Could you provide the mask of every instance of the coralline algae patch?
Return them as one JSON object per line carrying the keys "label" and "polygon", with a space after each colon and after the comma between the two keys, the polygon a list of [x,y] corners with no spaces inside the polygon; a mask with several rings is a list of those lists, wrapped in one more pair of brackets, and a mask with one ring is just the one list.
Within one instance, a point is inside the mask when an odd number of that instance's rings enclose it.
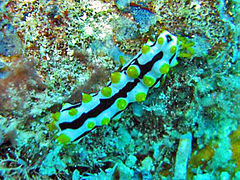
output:
{"label": "coralline algae patch", "polygon": [[239,152],[240,146],[240,129],[239,127],[236,131],[232,132],[231,136],[230,134],[231,143],[232,157],[235,162],[237,166],[235,170],[236,172],[240,170],[240,150]]}
{"label": "coralline algae patch", "polygon": [[[229,177],[234,178],[234,177],[238,178],[239,168],[240,170],[239,158],[240,154],[239,152],[240,140],[239,127],[238,129],[234,131],[228,136],[219,141],[213,140],[211,140],[208,144],[201,148],[193,149],[193,151],[189,161],[188,168],[188,178],[192,179],[195,173],[196,169],[200,168],[202,172],[213,169],[217,167],[219,168],[221,173],[218,174],[228,174]],[[210,174],[206,176],[210,177]],[[218,165],[221,164],[220,166]]]}
{"label": "coralline algae patch", "polygon": [[[223,1],[177,1],[163,0],[151,1],[145,0],[141,2],[135,1],[41,1],[7,1],[0,5],[3,7],[2,19],[7,19],[16,30],[23,45],[22,57],[9,57],[3,61],[10,69],[12,60],[21,64],[19,71],[8,78],[0,81],[5,85],[17,84],[22,77],[20,88],[5,86],[0,86],[5,91],[3,100],[4,108],[0,117],[0,178],[47,179],[79,179],[109,176],[116,179],[160,179],[178,177],[176,172],[183,172],[182,176],[195,179],[204,178],[228,177],[238,179],[239,175],[238,150],[239,146],[237,125],[239,125],[239,89],[237,83],[239,79],[239,61],[233,61],[240,58],[236,52],[237,39],[238,35],[234,23],[238,22],[239,12],[239,5],[234,1],[225,6]],[[179,65],[170,71],[159,88],[151,90],[146,101],[138,104],[137,108],[131,107],[125,111],[120,120],[115,120],[107,126],[94,130],[86,136],[77,144],[70,144],[62,147],[55,143],[54,134],[46,128],[51,120],[50,114],[59,110],[62,102],[76,103],[80,101],[79,93],[83,91],[90,93],[102,88],[108,80],[110,73],[120,68],[114,64],[127,54],[134,55],[148,39],[155,41],[158,35],[164,28],[179,38],[180,54]],[[143,11],[148,11],[153,18],[150,25],[140,19]],[[193,138],[184,139],[182,134],[192,133]],[[176,155],[183,153],[184,145],[187,152],[184,156]],[[40,90],[36,89],[38,83],[44,87]],[[116,7],[119,2],[123,3],[123,8]],[[138,8],[133,11],[126,9],[130,7]],[[34,60],[32,64],[27,65],[30,60]],[[78,87],[76,93],[72,92]]]}
{"label": "coralline algae patch", "polygon": [[[57,2],[56,3],[50,2],[41,4],[35,1],[31,3],[23,2],[19,4],[22,6],[15,7],[15,13],[19,19],[16,18],[19,34],[24,35],[24,46],[27,56],[33,56],[37,62],[36,66],[38,73],[42,76],[43,80],[50,88],[69,96],[72,91],[78,86],[83,83],[88,79],[92,72],[96,71],[101,72],[98,70],[107,71],[114,68],[111,60],[103,55],[97,57],[91,53],[92,50],[88,47],[95,39],[101,40],[111,36],[111,27],[106,24],[111,20],[111,16],[106,16],[105,13],[111,12],[109,5],[99,2],[98,7],[100,8],[95,8],[97,3],[89,3],[81,2],[83,3]],[[23,18],[20,13],[24,14]],[[12,6],[16,5],[14,2]],[[23,8],[17,8],[23,6]]]}

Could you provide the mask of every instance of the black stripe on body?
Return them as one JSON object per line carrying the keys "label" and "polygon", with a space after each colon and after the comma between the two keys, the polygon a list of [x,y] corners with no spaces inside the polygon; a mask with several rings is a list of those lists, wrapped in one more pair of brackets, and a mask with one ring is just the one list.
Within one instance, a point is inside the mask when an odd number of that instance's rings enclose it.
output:
{"label": "black stripe on body", "polygon": [[124,65],[120,71],[121,72],[127,69],[130,65],[134,64],[135,60],[136,62],[138,58],[141,57],[142,53],[141,52],[138,56],[130,61],[129,64],[128,63],[125,67]]}
{"label": "black stripe on body", "polygon": [[[117,93],[115,95],[108,99],[100,99],[100,103],[93,109],[87,112],[88,113],[83,113],[80,117],[71,122],[64,122],[59,124],[59,127],[63,130],[68,128],[71,129],[77,129],[82,126],[87,119],[90,118],[96,117],[105,110],[112,106],[117,99],[121,97],[127,97],[127,93],[129,92],[138,84],[145,74],[151,70],[153,66],[157,61],[161,60],[163,56],[163,52],[161,50],[159,53],[154,56],[152,60],[145,64],[144,65],[140,65],[137,60],[137,58],[133,64],[139,66],[141,72],[139,76],[140,77],[136,79],[135,78],[133,82],[128,82],[125,87],[124,87]],[[127,68],[126,66],[123,71]],[[137,57],[140,57],[141,53],[140,55]]]}
{"label": "black stripe on body", "polygon": [[163,52],[161,50],[159,53],[154,56],[152,60],[147,63],[143,65],[139,64],[137,60],[136,63],[136,65],[140,68],[140,72],[141,71],[139,76],[138,78],[142,79],[145,74],[150,71],[151,71],[151,70],[153,66],[157,61],[161,60],[163,56]]}
{"label": "black stripe on body", "polygon": [[60,128],[63,130],[68,128],[72,129],[76,129],[82,126],[87,119],[90,118],[96,117],[105,110],[112,106],[117,99],[121,97],[127,97],[127,93],[131,91],[140,81],[139,79],[136,79],[132,82],[128,82],[124,88],[123,88],[117,93],[115,95],[108,99],[100,99],[100,103],[93,109],[87,112],[88,113],[83,113],[80,117],[71,122],[64,122],[59,124]]}
{"label": "black stripe on body", "polygon": [[[123,72],[124,70],[126,71],[129,66],[132,65],[137,65],[140,69],[140,74],[138,78],[142,79],[142,78],[145,74],[151,70],[155,62],[161,59],[162,59],[163,55],[163,53],[161,50],[159,53],[154,56],[152,60],[147,63],[142,65],[138,63],[140,62],[137,61],[137,58],[134,63],[129,64],[128,66],[124,67]],[[140,55],[142,55],[141,53]]]}
{"label": "black stripe on body", "polygon": [[83,103],[78,103],[76,104],[71,106],[67,108],[62,107],[64,108],[59,111],[61,112],[72,109],[73,108],[77,108],[81,106],[82,104]]}
{"label": "black stripe on body", "polygon": [[155,46],[155,45],[157,41],[156,41],[149,47],[151,47]]}
{"label": "black stripe on body", "polygon": [[[75,139],[73,140],[76,141],[83,137],[92,131],[96,128],[100,126],[95,126],[93,129],[86,131]],[[122,112],[123,110],[118,112],[111,118],[113,118]],[[129,103],[128,106],[131,104],[133,103]]]}
{"label": "black stripe on body", "polygon": [[94,128],[88,131],[86,131],[75,139],[72,141],[76,141],[83,137],[95,129],[97,126],[94,127]]}
{"label": "black stripe on body", "polygon": [[176,53],[170,58],[169,63],[170,65],[172,61],[176,55]]}
{"label": "black stripe on body", "polygon": [[[83,137],[87,134],[91,132],[93,130],[99,126],[95,126],[94,128],[90,130],[85,132],[76,138],[74,141],[76,141]],[[151,89],[165,76],[161,75],[162,76],[158,78],[154,84],[150,89]],[[120,111],[116,113],[112,118],[113,118],[122,112],[123,111]],[[129,103],[128,106],[131,104],[133,103]]]}

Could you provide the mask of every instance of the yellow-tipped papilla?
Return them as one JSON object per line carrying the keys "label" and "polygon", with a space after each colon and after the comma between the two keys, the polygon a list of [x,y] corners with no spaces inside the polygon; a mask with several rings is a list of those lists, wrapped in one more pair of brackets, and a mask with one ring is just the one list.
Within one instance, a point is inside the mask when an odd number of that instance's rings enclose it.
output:
{"label": "yellow-tipped papilla", "polygon": [[156,77],[156,80],[159,76],[160,78],[162,74],[166,74],[169,70],[170,67],[169,66],[167,61],[163,60],[161,61],[159,61],[155,63],[153,67],[154,77]]}
{"label": "yellow-tipped papilla", "polygon": [[176,46],[172,46],[170,49],[170,53],[174,54],[175,52],[176,54],[177,48]]}
{"label": "yellow-tipped papilla", "polygon": [[150,50],[152,48],[148,45],[143,45],[141,49],[143,54],[147,54]]}
{"label": "yellow-tipped papilla", "polygon": [[83,103],[87,103],[91,101],[92,100],[92,96],[88,94],[84,93],[82,95],[82,101]]}
{"label": "yellow-tipped papilla", "polygon": [[163,37],[159,37],[158,40],[157,40],[159,45],[163,45],[164,43],[164,38]]}
{"label": "yellow-tipped papilla", "polygon": [[68,113],[70,116],[73,116],[77,114],[78,113],[77,109],[73,108],[71,108]]}
{"label": "yellow-tipped papilla", "polygon": [[143,80],[143,84],[148,87],[149,87],[153,86],[156,80],[154,80],[156,79],[152,77],[147,75],[144,75]]}
{"label": "yellow-tipped papilla", "polygon": [[57,127],[55,123],[56,123],[56,121],[52,121],[52,122],[48,124],[48,129],[51,131],[53,131],[57,129]]}
{"label": "yellow-tipped papilla", "polygon": [[66,144],[68,144],[71,140],[69,136],[68,138],[68,136],[64,134],[61,134],[56,138],[57,142],[58,142],[65,145]]}
{"label": "yellow-tipped papilla", "polygon": [[135,79],[136,78],[140,75],[140,70],[138,66],[136,65],[130,65],[127,69],[127,75],[130,77]]}
{"label": "yellow-tipped papilla", "polygon": [[140,92],[136,94],[135,98],[137,102],[142,102],[146,100],[146,98],[147,94],[144,92]]}
{"label": "yellow-tipped papilla", "polygon": [[114,72],[112,73],[110,78],[112,83],[116,84],[120,82],[121,77],[121,73],[119,72]]}
{"label": "yellow-tipped papilla", "polygon": [[169,72],[170,67],[169,64],[165,63],[163,64],[162,64],[160,68],[159,69],[159,70],[161,74],[165,74]]}
{"label": "yellow-tipped papilla", "polygon": [[90,130],[94,128],[95,127],[95,123],[91,121],[87,123],[87,128]]}
{"label": "yellow-tipped papilla", "polygon": [[110,118],[106,117],[102,119],[101,124],[102,125],[108,125],[110,121]]}
{"label": "yellow-tipped papilla", "polygon": [[124,110],[127,106],[128,104],[126,100],[122,98],[120,98],[116,100],[116,104],[118,109],[120,110]]}
{"label": "yellow-tipped papilla", "polygon": [[112,93],[112,89],[109,87],[105,87],[101,90],[101,94],[105,97],[110,97]]}
{"label": "yellow-tipped papilla", "polygon": [[60,112],[56,112],[56,113],[51,114],[51,118],[55,121],[58,121],[60,116]]}
{"label": "yellow-tipped papilla", "polygon": [[119,59],[120,62],[123,66],[126,62],[125,58],[121,55],[120,54]]}

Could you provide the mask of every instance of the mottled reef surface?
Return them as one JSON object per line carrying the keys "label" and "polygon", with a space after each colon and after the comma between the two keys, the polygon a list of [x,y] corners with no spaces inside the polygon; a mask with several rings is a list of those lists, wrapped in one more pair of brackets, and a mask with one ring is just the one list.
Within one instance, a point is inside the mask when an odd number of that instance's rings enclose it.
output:
{"label": "mottled reef surface", "polygon": [[[65,1],[21,0],[0,1],[0,178],[11,179],[123,179],[225,179],[240,179],[240,32],[240,0],[144,0],[140,1],[120,0],[69,0]],[[119,57],[123,56],[129,61],[149,39],[154,41],[163,30],[167,30],[178,37],[180,47],[178,60],[179,64],[171,70],[160,87],[151,90],[145,102],[131,105],[119,118],[112,120],[110,124],[96,129],[87,135],[77,143],[61,145],[54,140],[58,130],[52,124],[52,114],[61,109],[62,103],[68,102],[72,104],[80,102],[82,92],[91,93],[98,92],[108,81],[111,73],[120,69]]]}

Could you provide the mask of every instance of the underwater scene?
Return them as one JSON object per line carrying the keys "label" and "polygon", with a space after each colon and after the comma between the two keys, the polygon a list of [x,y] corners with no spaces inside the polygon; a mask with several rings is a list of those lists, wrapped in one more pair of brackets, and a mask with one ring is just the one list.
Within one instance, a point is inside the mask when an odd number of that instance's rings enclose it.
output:
{"label": "underwater scene", "polygon": [[0,179],[13,180],[17,179],[30,180],[191,180],[240,180],[240,0],[64,0],[0,0]]}

